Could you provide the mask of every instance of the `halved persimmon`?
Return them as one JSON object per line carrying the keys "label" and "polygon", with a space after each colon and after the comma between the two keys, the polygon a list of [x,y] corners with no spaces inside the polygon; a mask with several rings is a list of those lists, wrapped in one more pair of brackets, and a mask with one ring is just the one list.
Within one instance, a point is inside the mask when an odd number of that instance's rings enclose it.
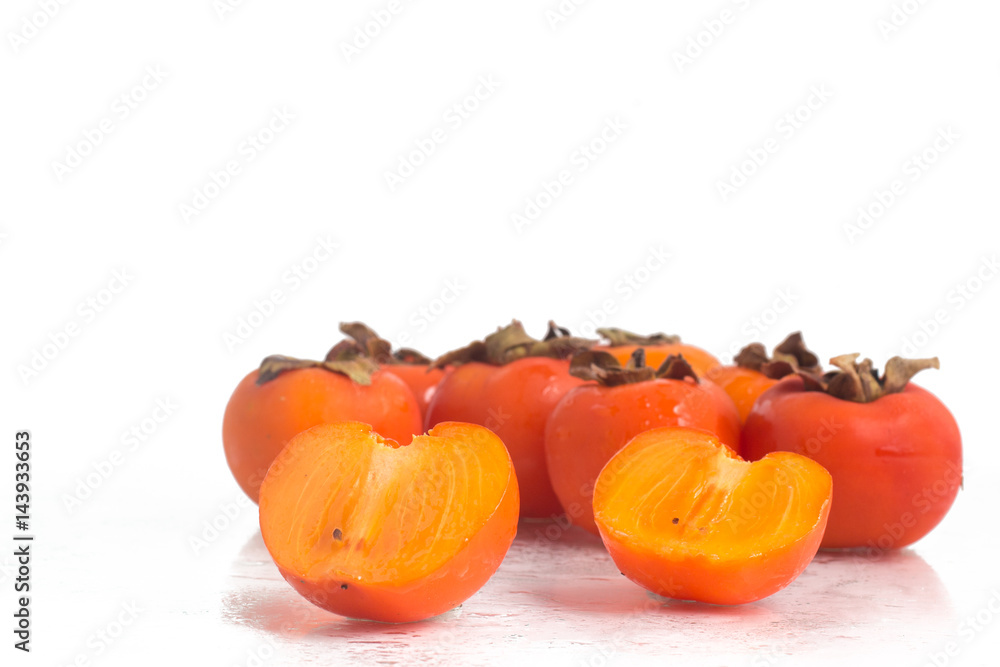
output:
{"label": "halved persimmon", "polygon": [[832,480],[829,472],[809,458],[786,452],[770,454],[757,462],[744,461],[713,434],[695,429],[666,427],[646,431],[635,437],[608,462],[598,477],[594,494],[594,514],[602,539],[623,574],[646,589],[666,597],[720,604],[740,604],[759,600],[785,587],[803,571],[818,551],[831,505]]}
{"label": "halved persimmon", "polygon": [[444,422],[402,446],[375,433],[369,425],[358,422],[340,422],[313,427],[292,438],[268,470],[260,491],[260,523],[263,540],[283,577],[301,594],[316,605],[343,616],[389,622],[417,621],[449,611],[479,590],[500,565],[516,533],[519,506],[518,489],[512,462],[501,440],[485,427],[455,422]]}

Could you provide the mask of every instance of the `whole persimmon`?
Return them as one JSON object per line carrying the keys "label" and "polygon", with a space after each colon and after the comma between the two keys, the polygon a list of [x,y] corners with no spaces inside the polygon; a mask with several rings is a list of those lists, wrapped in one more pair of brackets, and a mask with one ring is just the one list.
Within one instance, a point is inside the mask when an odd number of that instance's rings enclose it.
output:
{"label": "whole persimmon", "polygon": [[455,369],[441,381],[428,409],[426,423],[428,427],[444,421],[462,421],[482,425],[494,431],[505,444],[512,458],[518,479],[521,499],[521,517],[526,518],[552,518],[562,515],[562,508],[550,482],[544,447],[545,427],[550,411],[566,393],[584,381],[569,375],[569,356],[594,342],[569,336],[569,332],[551,323],[545,339],[538,340],[528,335],[518,320],[483,339],[444,355],[435,361],[435,365],[452,365]]}
{"label": "whole persimmon", "polygon": [[938,368],[938,359],[907,360],[897,356],[887,361],[884,376],[875,371],[869,358],[858,363],[858,354],[848,354],[829,360],[837,369],[819,377],[804,372],[784,379],[761,395],[748,416],[743,433],[743,456],[752,460],[780,450],[806,455],[824,466],[833,477],[834,497],[822,548],[864,548],[876,552],[908,546],[930,532],[946,515],[962,485],[962,446],[958,424],[940,399],[909,380],[922,369]]}
{"label": "whole persimmon", "polygon": [[594,484],[602,468],[628,441],[643,431],[662,426],[683,426],[703,429],[716,434],[723,443],[737,450],[740,442],[739,415],[731,400],[721,388],[708,381],[701,381],[683,357],[668,357],[658,369],[645,365],[642,348],[636,350],[624,368],[610,353],[595,350],[579,353],[572,360],[570,373],[589,382],[568,392],[553,410],[546,425],[545,450],[552,485],[570,521],[597,535],[592,506]]}
{"label": "whole persimmon", "polygon": [[418,621],[449,611],[479,590],[500,565],[516,534],[518,515],[518,487],[511,460],[502,442],[486,428],[470,424],[441,423],[425,435],[415,435],[408,446],[379,436],[367,423],[340,422],[313,427],[293,437],[271,465],[260,491],[260,527],[264,543],[285,580],[309,601],[327,610],[348,617],[388,622]]}
{"label": "whole persimmon", "polygon": [[655,428],[637,435],[609,461],[598,476],[594,496],[594,514],[600,534],[620,572],[648,590],[666,597],[728,605],[753,602],[779,591],[800,575],[817,552],[830,511],[832,487],[831,476],[822,466],[806,457],[786,452],[773,453],[754,463],[744,461],[709,432],[682,428]]}
{"label": "whole persimmon", "polygon": [[705,377],[713,367],[720,365],[719,359],[702,348],[682,342],[679,336],[660,333],[643,335],[617,328],[601,328],[596,331],[609,343],[593,348],[609,352],[623,365],[627,363],[634,351],[639,348],[644,348],[646,364],[655,368],[659,366],[670,356],[683,356],[687,362],[699,377]]}
{"label": "whole persimmon", "polygon": [[730,396],[740,413],[741,423],[745,423],[747,417],[757,398],[781,379],[800,370],[812,373],[822,373],[816,355],[806,348],[800,332],[794,332],[774,348],[773,355],[769,357],[764,346],[759,343],[752,343],[744,347],[735,357],[733,365],[720,365],[709,370],[706,377],[720,386]]}
{"label": "whole persimmon", "polygon": [[223,444],[228,465],[240,487],[256,503],[258,499],[259,487],[271,463],[288,441],[299,432],[322,423],[346,420],[363,420],[375,426],[383,436],[404,444],[415,434],[423,431],[419,406],[410,388],[398,377],[380,370],[374,361],[360,357],[346,360],[319,362],[272,355],[262,361],[259,369],[252,371],[238,385],[227,404],[223,420]]}
{"label": "whole persimmon", "polygon": [[418,402],[422,417],[426,416],[427,407],[441,379],[452,370],[450,366],[440,367],[432,367],[432,360],[416,350],[405,348],[393,350],[390,342],[382,338],[368,326],[360,322],[340,323],[340,331],[351,338],[340,342],[329,351],[326,357],[327,362],[343,358],[346,352],[352,356],[364,355],[376,361],[382,370],[403,380],[410,388]]}

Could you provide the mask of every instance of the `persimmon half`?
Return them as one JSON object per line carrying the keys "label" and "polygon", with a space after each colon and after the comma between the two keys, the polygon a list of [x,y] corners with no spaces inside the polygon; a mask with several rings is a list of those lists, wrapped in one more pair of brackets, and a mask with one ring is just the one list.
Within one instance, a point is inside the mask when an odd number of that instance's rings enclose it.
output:
{"label": "persimmon half", "polygon": [[824,468],[807,457],[785,452],[771,454],[756,462],[746,462],[709,432],[684,428],[656,428],[636,436],[609,461],[597,479],[594,496],[594,515],[603,540],[620,572],[643,587],[665,597],[728,605],[757,601],[784,588],[802,572],[818,551],[831,506],[832,478]]}
{"label": "persimmon half", "polygon": [[518,487],[511,460],[502,442],[488,428],[456,422],[443,423],[404,446],[379,436],[369,425],[357,422],[340,422],[313,427],[295,436],[275,459],[262,485],[260,496],[260,524],[263,541],[282,575],[306,599],[327,610],[347,617],[389,622],[408,622],[429,618],[454,608],[480,589],[498,568],[515,536],[518,517]]}
{"label": "persimmon half", "polygon": [[322,423],[346,420],[362,420],[373,425],[382,435],[404,444],[415,434],[424,431],[419,406],[412,392],[401,379],[379,369],[373,361],[361,358],[339,361],[310,361],[272,355],[264,360],[259,368],[246,375],[234,391],[226,407],[223,420],[223,444],[228,465],[239,486],[254,502],[258,501],[259,488],[271,463],[288,441],[299,432]]}

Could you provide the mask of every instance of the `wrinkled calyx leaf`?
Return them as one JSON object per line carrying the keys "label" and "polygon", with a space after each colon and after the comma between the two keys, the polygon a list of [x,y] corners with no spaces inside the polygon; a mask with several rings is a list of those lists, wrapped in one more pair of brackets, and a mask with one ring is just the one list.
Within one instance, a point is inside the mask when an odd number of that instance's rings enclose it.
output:
{"label": "wrinkled calyx leaf", "polygon": [[586,350],[575,355],[571,361],[570,374],[583,380],[594,381],[603,386],[611,387],[660,379],[683,380],[691,377],[695,383],[699,382],[699,378],[682,355],[669,355],[657,369],[645,364],[645,349],[637,348],[624,366],[610,353],[600,350]]}
{"label": "wrinkled calyx leaf", "polygon": [[372,359],[364,356],[358,356],[348,359],[320,361],[300,359],[281,355],[271,355],[262,361],[258,371],[257,385],[262,385],[274,379],[283,373],[288,371],[306,368],[319,368],[344,375],[356,383],[362,385],[370,385],[372,381],[372,376],[379,368],[378,364]]}
{"label": "wrinkled calyx leaf", "polygon": [[822,391],[837,398],[862,403],[872,402],[885,395],[900,392],[904,389],[912,377],[921,371],[930,368],[939,369],[939,362],[937,358],[919,359],[907,359],[897,356],[890,358],[886,364],[884,373],[880,375],[869,358],[858,362],[859,354],[855,353],[831,358],[830,363],[839,369],[822,375],[801,371],[797,372],[803,379],[806,391]]}
{"label": "wrinkled calyx leaf", "polygon": [[546,335],[541,341],[526,333],[521,322],[514,319],[509,325],[499,328],[481,341],[476,341],[464,347],[445,353],[432,362],[432,368],[438,368],[450,365],[458,365],[470,362],[479,362],[494,365],[503,365],[527,357],[546,357],[560,359],[568,358],[579,352],[595,345],[598,341],[571,336],[568,329],[560,327],[550,320]]}
{"label": "wrinkled calyx leaf", "polygon": [[818,362],[818,357],[805,346],[801,332],[793,332],[784,341],[774,348],[772,356],[768,357],[765,347],[760,343],[752,343],[744,347],[733,359],[738,367],[757,371],[772,379],[780,379],[801,370],[816,375],[822,374],[822,369]]}
{"label": "wrinkled calyx leaf", "polygon": [[376,332],[366,325],[360,322],[344,322],[339,325],[339,329],[347,338],[334,345],[325,357],[326,362],[337,361],[347,361],[362,357],[367,357],[382,365],[402,364],[419,365],[425,365],[431,362],[429,358],[417,351],[407,348],[403,348],[393,351],[390,342],[380,337]]}
{"label": "wrinkled calyx leaf", "polygon": [[657,333],[647,335],[642,335],[621,329],[617,328],[599,328],[595,331],[601,336],[608,341],[609,345],[616,346],[636,345],[641,346],[666,345],[681,343],[680,336]]}

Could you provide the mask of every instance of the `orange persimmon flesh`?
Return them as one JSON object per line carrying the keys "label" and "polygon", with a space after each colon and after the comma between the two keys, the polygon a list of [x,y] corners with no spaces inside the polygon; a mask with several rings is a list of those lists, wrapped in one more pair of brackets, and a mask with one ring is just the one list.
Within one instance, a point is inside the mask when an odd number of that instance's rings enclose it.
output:
{"label": "orange persimmon flesh", "polygon": [[340,422],[313,427],[295,436],[275,459],[260,489],[260,525],[264,542],[284,578],[301,594],[319,607],[349,617],[391,622],[419,621],[452,609],[480,589],[501,563],[516,533],[519,508],[518,490],[511,460],[502,442],[488,428],[450,421],[436,425],[427,435],[416,435],[406,447],[380,437],[366,423]]}
{"label": "orange persimmon flesh", "polygon": [[828,519],[832,488],[831,476],[823,467],[806,457],[785,452],[771,454],[756,462],[744,461],[709,432],[683,428],[656,428],[636,436],[609,461],[597,479],[594,497],[595,518],[602,538],[620,572],[643,587],[664,597],[730,605],[757,601],[785,587],[801,573],[816,554]]}

